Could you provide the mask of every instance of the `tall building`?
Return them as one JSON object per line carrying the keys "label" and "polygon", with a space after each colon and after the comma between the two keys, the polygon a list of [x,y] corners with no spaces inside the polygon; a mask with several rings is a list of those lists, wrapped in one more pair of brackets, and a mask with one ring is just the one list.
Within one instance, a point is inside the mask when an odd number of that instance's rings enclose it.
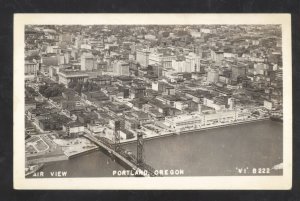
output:
{"label": "tall building", "polygon": [[83,37],[80,35],[76,37],[75,42],[75,46],[78,50],[80,48],[83,42]]}
{"label": "tall building", "polygon": [[62,42],[71,43],[72,41],[72,35],[68,33],[64,33],[59,36],[59,41]]}
{"label": "tall building", "polygon": [[172,60],[172,68],[177,72],[185,72],[185,68],[186,64],[185,60],[179,59],[175,60]]}
{"label": "tall building", "polygon": [[200,59],[202,58],[194,53],[190,52],[189,55],[186,56],[186,69],[187,71],[185,72],[200,72]]}
{"label": "tall building", "polygon": [[254,63],[254,75],[261,74],[259,75],[264,75],[264,72],[269,69],[269,65],[265,63]]}
{"label": "tall building", "polygon": [[48,46],[47,45],[46,50],[47,55],[48,53],[59,54],[61,53],[61,48],[57,46]]}
{"label": "tall building", "polygon": [[124,61],[115,61],[113,64],[113,74],[117,76],[119,76],[123,75],[128,76],[130,75],[129,68],[129,63],[128,63]]}
{"label": "tall building", "polygon": [[201,57],[194,53],[190,52],[188,55],[183,58],[177,58],[177,60],[172,60],[172,68],[177,72],[199,72],[201,71],[200,67],[200,63]]}
{"label": "tall building", "polygon": [[25,60],[25,79],[34,79],[36,77],[39,65],[40,64],[32,61]]}
{"label": "tall building", "polygon": [[218,65],[220,65],[222,61],[224,58],[224,52],[222,51],[217,51],[211,50],[211,59]]}
{"label": "tall building", "polygon": [[230,110],[234,109],[235,105],[235,101],[234,98],[228,98],[228,105]]}
{"label": "tall building", "polygon": [[137,62],[142,66],[140,67],[144,67],[144,68],[148,66],[149,62],[149,59],[150,51],[146,49],[141,50],[137,49],[136,52],[136,58]]}
{"label": "tall building", "polygon": [[214,83],[218,82],[219,78],[219,74],[218,70],[214,69],[210,69],[212,70],[208,71],[207,76],[207,82]]}
{"label": "tall building", "polygon": [[240,76],[245,76],[246,74],[246,68],[245,66],[241,66],[233,65],[231,69],[232,69],[232,80],[238,80],[236,79]]}
{"label": "tall building", "polygon": [[90,71],[96,69],[97,69],[97,65],[96,60],[92,54],[90,53],[84,53],[83,55],[82,53],[81,60],[81,70],[84,71]]}
{"label": "tall building", "polygon": [[176,59],[176,57],[177,56],[166,53],[161,53],[153,52],[155,53],[150,53],[149,58],[149,64],[151,65],[156,64],[160,65],[164,68],[171,68],[172,66],[172,60]]}
{"label": "tall building", "polygon": [[161,65],[157,64],[152,64],[154,65],[149,65],[148,68],[148,73],[152,74],[159,77],[162,76],[162,70],[163,70]]}

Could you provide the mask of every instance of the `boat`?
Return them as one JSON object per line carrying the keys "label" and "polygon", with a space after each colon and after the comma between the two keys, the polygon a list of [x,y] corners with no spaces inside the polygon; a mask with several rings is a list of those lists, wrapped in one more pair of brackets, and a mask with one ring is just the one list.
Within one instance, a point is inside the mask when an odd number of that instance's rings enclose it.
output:
{"label": "boat", "polygon": [[25,176],[28,176],[33,174],[41,169],[44,165],[44,163],[40,163],[40,164],[33,165],[29,165],[25,170]]}

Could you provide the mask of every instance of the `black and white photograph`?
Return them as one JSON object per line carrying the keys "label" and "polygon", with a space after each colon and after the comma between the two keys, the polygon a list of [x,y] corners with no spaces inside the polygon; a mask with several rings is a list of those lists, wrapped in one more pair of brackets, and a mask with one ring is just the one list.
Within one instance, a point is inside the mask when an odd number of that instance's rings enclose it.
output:
{"label": "black and white photograph", "polygon": [[[291,64],[290,17],[283,14],[224,15],[170,14],[149,15],[143,14],[106,14],[61,16],[48,14],[19,14],[15,19],[15,53],[14,76],[15,87],[14,118],[14,161],[15,181],[20,188],[45,188],[49,180],[49,188],[108,189],[153,188],[176,189],[181,182],[186,182],[186,189],[213,189],[240,188],[285,189],[291,186],[291,142],[292,138],[291,111]],[[145,181],[145,187],[136,184]],[[94,182],[86,184],[90,179]],[[210,180],[215,180],[215,186]],[[64,187],[63,182],[69,183]]]}

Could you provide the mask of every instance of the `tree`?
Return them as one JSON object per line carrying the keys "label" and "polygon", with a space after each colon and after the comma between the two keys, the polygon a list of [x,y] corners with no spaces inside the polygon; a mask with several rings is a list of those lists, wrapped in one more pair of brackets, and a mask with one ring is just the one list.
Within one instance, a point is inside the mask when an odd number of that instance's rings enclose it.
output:
{"label": "tree", "polygon": [[52,92],[51,88],[47,87],[49,88],[46,88],[43,94],[43,95],[47,98],[51,97],[52,93]]}
{"label": "tree", "polygon": [[184,36],[190,34],[188,32],[183,30],[179,30],[177,33],[177,34],[179,37]]}
{"label": "tree", "polygon": [[68,84],[68,88],[74,89],[78,83],[77,81],[73,81],[73,80]]}
{"label": "tree", "polygon": [[81,83],[77,83],[74,89],[77,93],[81,94],[82,88],[82,84]]}
{"label": "tree", "polygon": [[169,36],[169,32],[162,32],[162,36],[164,37],[168,37]]}
{"label": "tree", "polygon": [[88,80],[87,82],[84,82],[83,85],[83,89],[84,91],[88,91],[89,84]]}

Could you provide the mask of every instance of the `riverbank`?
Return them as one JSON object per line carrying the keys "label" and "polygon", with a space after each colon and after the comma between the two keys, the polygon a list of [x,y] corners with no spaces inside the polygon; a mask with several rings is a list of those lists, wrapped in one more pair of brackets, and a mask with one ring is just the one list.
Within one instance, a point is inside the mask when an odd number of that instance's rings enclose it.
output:
{"label": "riverbank", "polygon": [[95,147],[87,150],[83,150],[79,152],[78,152],[68,155],[68,159],[70,159],[80,156],[94,152],[99,150],[99,147]]}
{"label": "riverbank", "polygon": [[[237,122],[233,122],[225,124],[214,125],[200,128],[177,132],[174,131],[166,133],[155,135],[150,136],[146,136],[142,139],[147,140],[148,140],[160,138],[165,137],[176,135],[187,134],[202,131],[212,129],[220,128],[224,127],[233,126],[244,124],[251,123],[259,121],[269,120],[270,119],[269,117],[265,117],[265,118],[254,119]],[[120,144],[124,144],[122,145],[134,143],[136,142],[136,138],[128,140],[124,141],[121,141]]]}
{"label": "riverbank", "polygon": [[[90,141],[84,138],[66,139],[58,139],[53,136],[49,136],[43,135],[43,141],[41,141],[41,137],[37,137],[36,135],[34,139],[30,139],[29,146],[40,152],[32,154],[27,154],[26,158],[29,164],[36,164],[47,163],[66,160],[79,156],[90,153],[94,151],[98,150],[98,147],[90,142]],[[37,150],[37,142],[44,142],[43,146],[39,145]]]}
{"label": "riverbank", "polygon": [[[213,125],[196,129],[186,130],[187,131],[182,131],[179,133],[174,131],[150,136],[145,136],[144,139],[146,141],[165,137],[177,135],[180,135],[198,132],[207,130],[220,128],[225,127],[236,126],[238,125],[251,123],[259,121],[269,120],[269,118],[261,118],[257,119],[253,119],[244,121],[237,122],[233,122],[225,124]],[[67,154],[65,153],[64,155],[56,156],[41,158],[33,160],[30,160],[31,163],[47,163],[61,161],[67,160],[84,155],[91,153],[100,149],[97,147],[92,147],[92,148],[80,150],[76,150],[76,152],[71,152]],[[136,138],[125,141],[119,143],[123,145],[129,144],[136,143]]]}
{"label": "riverbank", "polygon": [[[212,129],[188,134],[176,135],[159,139],[155,139],[144,142],[144,160],[155,169],[183,169],[186,176],[242,176],[237,169],[248,167],[252,174],[253,168],[270,168],[270,175],[282,175],[282,170],[276,170],[271,168],[283,162],[282,153],[283,123],[266,120],[243,124],[236,126],[229,126],[218,129]],[[101,151],[96,151],[91,153],[82,155],[69,160],[57,162],[45,165],[42,170],[45,174],[45,177],[51,177],[50,172],[57,171],[68,171],[68,177],[72,178],[85,177],[113,177],[112,170],[124,170],[124,167],[108,155]],[[131,143],[126,145],[122,145],[123,148],[135,154],[137,150],[136,143]]]}

